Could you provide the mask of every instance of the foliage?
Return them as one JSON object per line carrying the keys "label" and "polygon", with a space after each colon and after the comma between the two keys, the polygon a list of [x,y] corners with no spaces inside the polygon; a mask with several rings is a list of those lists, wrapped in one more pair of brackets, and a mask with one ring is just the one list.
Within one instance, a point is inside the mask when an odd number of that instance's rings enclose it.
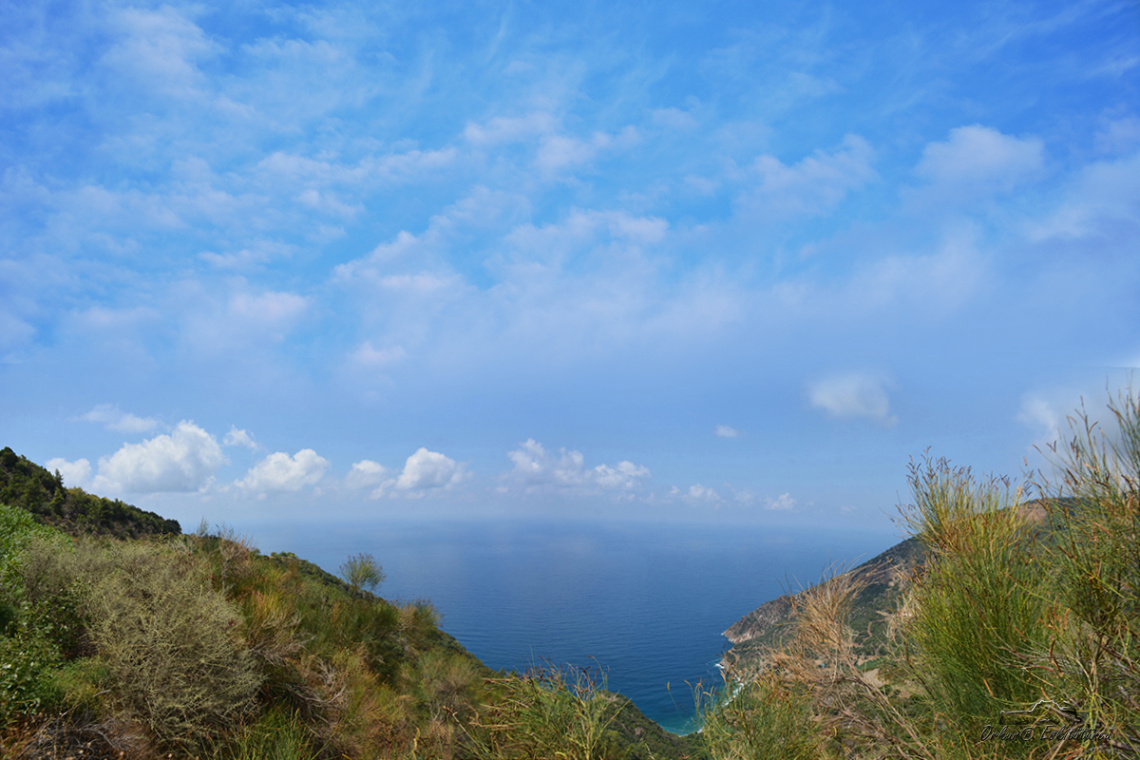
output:
{"label": "foliage", "polygon": [[1116,430],[1105,431],[1091,421],[1083,409],[1070,421],[1072,435],[1065,445],[1053,445],[1054,481],[1046,504],[1050,521],[1062,527],[1051,546],[1050,557],[1055,570],[1056,608],[1052,619],[1050,644],[1036,658],[1054,690],[1049,695],[1071,707],[1083,725],[1096,727],[1114,753],[1123,757],[1140,757],[1140,399],[1130,390],[1120,393],[1109,406]]}
{"label": "foliage", "polygon": [[494,683],[501,695],[477,727],[484,731],[483,740],[475,745],[479,756],[493,759],[566,757],[578,760],[591,760],[615,757],[618,751],[615,733],[611,728],[622,706],[621,702],[602,689],[588,669],[548,667],[534,670],[524,675],[497,679]]}
{"label": "foliage", "polygon": [[341,577],[358,592],[362,590],[373,592],[384,580],[385,576],[380,567],[371,554],[361,553],[350,557],[341,565],[340,570]]}
{"label": "foliage", "polygon": [[944,460],[933,461],[928,458],[920,465],[912,463],[910,479],[915,497],[914,507],[904,512],[905,521],[927,546],[927,564],[912,586],[912,612],[907,629],[916,658],[915,670],[937,713],[962,732],[970,731],[1001,710],[1018,708],[1039,698],[1041,678],[1027,665],[1027,654],[1045,647],[1049,635],[1045,615],[1052,579],[1049,565],[1041,562],[1035,527],[1024,518],[1019,495],[1002,480],[976,482],[968,469],[953,468]]}
{"label": "foliage", "polygon": [[813,719],[811,695],[803,685],[782,679],[770,672],[717,693],[703,694],[702,731],[710,749],[713,760],[765,760],[776,757],[791,760],[811,760],[820,756],[825,739],[818,725]]}
{"label": "foliage", "polygon": [[250,654],[239,637],[239,615],[234,606],[212,587],[208,576],[189,553],[141,543],[116,543],[102,549],[88,542],[76,554],[58,554],[63,573],[72,572],[77,582],[86,585],[81,605],[88,620],[89,637],[114,677],[116,702],[148,727],[160,743],[196,746],[211,733],[249,712],[260,681]]}
{"label": "foliage", "polygon": [[137,537],[145,535],[176,535],[181,533],[179,523],[117,500],[112,500],[88,494],[79,488],[66,488],[58,471],[54,474],[14,453],[11,448],[0,449],[0,503],[21,508],[36,516],[39,521],[73,534],[93,533],[121,537]]}
{"label": "foliage", "polygon": [[37,541],[50,541],[58,547],[60,537],[56,531],[41,525],[27,512],[0,504],[0,727],[19,715],[32,713],[51,700],[50,678],[53,671],[62,660],[60,642],[65,632],[62,611],[67,606],[63,599],[56,605],[29,600],[21,575],[28,546]]}
{"label": "foliage", "polygon": [[31,714],[52,701],[50,683],[51,675],[61,662],[59,649],[44,630],[25,618],[20,618],[10,635],[0,636],[0,726],[4,725],[17,716]]}

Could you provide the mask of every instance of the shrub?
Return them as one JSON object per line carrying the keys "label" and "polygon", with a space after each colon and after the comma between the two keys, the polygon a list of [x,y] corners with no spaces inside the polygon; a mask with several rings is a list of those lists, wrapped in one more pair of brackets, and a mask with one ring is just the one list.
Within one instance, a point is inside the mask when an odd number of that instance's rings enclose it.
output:
{"label": "shrub", "polygon": [[104,576],[94,582],[85,601],[92,639],[113,673],[118,700],[165,744],[195,745],[203,741],[212,729],[225,726],[250,711],[260,681],[252,657],[239,638],[239,614],[210,584],[208,576],[188,553],[165,551],[153,545],[131,543],[111,545],[106,555],[107,567]]}
{"label": "shrub", "polygon": [[372,593],[384,581],[385,576],[380,566],[371,554],[362,553],[351,556],[341,565],[340,570],[341,577],[358,592],[365,590]]}
{"label": "shrub", "polygon": [[1001,710],[1025,705],[1040,696],[1042,680],[1026,661],[1027,654],[1045,646],[1049,633],[1046,620],[1049,568],[1039,562],[1036,531],[1022,515],[1020,493],[1003,480],[976,481],[968,469],[951,467],[947,461],[926,459],[920,465],[911,463],[910,479],[916,503],[903,511],[903,518],[927,547],[927,563],[912,585],[911,615],[907,628],[917,663],[913,673],[924,686],[936,713],[950,721],[958,731],[973,733],[984,722],[994,721]]}
{"label": "shrub", "polygon": [[29,548],[39,542],[48,542],[57,552],[64,544],[64,539],[57,531],[39,524],[32,515],[21,509],[0,505],[0,726],[5,725],[17,716],[34,712],[46,703],[54,701],[55,690],[51,688],[51,676],[62,660],[61,641],[65,644],[71,640],[66,634],[72,630],[65,600],[59,600],[54,605],[30,596],[23,577]]}
{"label": "shrub", "polygon": [[1095,727],[1113,753],[1123,757],[1140,757],[1140,401],[1129,388],[1109,404],[1116,430],[1104,430],[1090,421],[1083,408],[1070,421],[1071,436],[1065,445],[1052,447],[1054,477],[1046,507],[1056,534],[1050,553],[1051,564],[1057,568],[1055,593],[1059,602],[1048,647],[1040,650],[1038,662],[1053,684],[1049,695],[1058,704],[1068,703],[1084,726]]}
{"label": "shrub", "polygon": [[42,629],[36,626],[34,620],[23,618],[17,622],[12,635],[0,636],[0,727],[5,726],[15,717],[34,713],[42,706],[55,701],[56,690],[51,688],[51,676],[62,660],[58,647]]}
{"label": "shrub", "polygon": [[230,753],[233,760],[315,760],[321,755],[312,749],[305,724],[298,715],[271,708],[255,722],[245,728],[235,741]]}

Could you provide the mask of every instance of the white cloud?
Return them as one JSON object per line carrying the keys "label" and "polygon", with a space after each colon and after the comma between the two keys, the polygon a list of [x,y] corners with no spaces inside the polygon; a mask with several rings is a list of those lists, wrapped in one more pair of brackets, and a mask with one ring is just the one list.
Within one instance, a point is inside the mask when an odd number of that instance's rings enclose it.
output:
{"label": "white cloud", "polygon": [[1060,442],[1067,442],[1084,427],[1080,414],[1086,414],[1090,424],[1100,432],[1112,436],[1116,435],[1117,425],[1109,406],[1110,398],[1104,388],[1069,386],[1061,386],[1046,390],[1040,390],[1025,394],[1015,419],[1032,430],[1035,436],[1029,448],[1036,449],[1046,455],[1049,447]]}
{"label": "white cloud", "polygon": [[230,430],[226,435],[223,441],[223,445],[228,446],[238,446],[246,448],[252,451],[257,451],[260,447],[254,440],[251,434],[246,429],[238,429],[232,425]]}
{"label": "white cloud", "polygon": [[366,367],[379,367],[397,362],[405,358],[407,352],[399,345],[390,348],[380,349],[374,348],[370,341],[366,341],[351,354],[352,361]]}
{"label": "white cloud", "polygon": [[81,329],[89,331],[104,331],[118,333],[135,328],[142,323],[157,321],[160,317],[160,313],[155,309],[147,307],[138,307],[122,309],[114,309],[101,306],[94,306],[75,314],[75,322]]}
{"label": "white cloud", "polygon": [[615,136],[598,131],[587,140],[564,135],[552,134],[543,138],[536,153],[535,164],[543,172],[550,173],[590,162],[601,151],[607,149],[620,149],[634,144],[640,139],[637,131],[630,126]]}
{"label": "white cloud", "polygon": [[345,484],[348,488],[357,489],[378,487],[388,479],[389,470],[378,463],[370,460],[362,460],[353,464],[351,469],[345,479]]}
{"label": "white cloud", "polygon": [[302,296],[286,292],[264,292],[259,294],[237,293],[230,299],[229,314],[243,323],[260,330],[276,332],[279,336],[299,319],[308,306],[308,300]]}
{"label": "white cloud", "polygon": [[1135,148],[1140,142],[1140,118],[1130,116],[1120,119],[1111,121],[1101,130],[1096,134],[1096,147],[1103,152],[1118,152]]}
{"label": "white cloud", "polygon": [[434,452],[422,447],[406,459],[405,467],[393,486],[400,491],[419,491],[430,489],[449,487],[460,482],[464,475],[462,466],[441,453]]}
{"label": "white cloud", "polygon": [[873,374],[856,372],[831,376],[812,383],[808,390],[809,401],[812,407],[823,410],[831,416],[839,419],[868,418],[885,427],[893,427],[898,419],[890,413],[890,402],[887,390],[889,383],[885,378]]}
{"label": "white cloud", "polygon": [[792,166],[786,165],[774,156],[764,155],[756,159],[753,168],[760,185],[743,195],[741,201],[744,207],[765,218],[781,220],[790,216],[813,216],[825,213],[845,198],[848,193],[874,180],[878,176],[871,165],[874,153],[869,144],[859,136],[847,135],[841,148],[830,154],[819,151]]}
{"label": "white cloud", "polygon": [[715,426],[715,435],[724,438],[736,438],[740,436],[740,433],[734,428],[724,424]]}
{"label": "white cloud", "polygon": [[190,94],[202,84],[202,76],[195,61],[213,53],[217,48],[194,23],[183,17],[170,7],[164,7],[156,12],[131,8],[118,11],[113,18],[113,28],[122,34],[103,57],[102,62],[128,81],[133,81],[168,95],[183,96]]}
{"label": "white cloud", "polygon": [[704,486],[698,483],[689,487],[686,495],[688,500],[696,502],[713,503],[718,503],[724,500],[713,488]]}
{"label": "white cloud", "polygon": [[776,510],[789,511],[794,510],[797,504],[797,500],[791,496],[790,492],[786,492],[775,498],[767,497],[767,508],[771,510]]}
{"label": "white cloud", "polygon": [[272,492],[297,491],[307,486],[316,484],[324,475],[329,465],[328,461],[311,449],[304,449],[291,456],[284,452],[277,452],[269,455],[249,470],[245,478],[237,482],[238,486],[246,490],[263,493]]}
{"label": "white cloud", "polygon": [[0,349],[14,348],[31,340],[36,335],[36,330],[32,325],[16,316],[5,311],[0,311]]}
{"label": "white cloud", "polygon": [[1039,396],[1027,396],[1022,399],[1021,407],[1016,417],[1018,421],[1028,426],[1036,428],[1042,433],[1041,441],[1051,442],[1059,439],[1064,415],[1060,414],[1047,400]]}
{"label": "white cloud", "polygon": [[139,444],[126,444],[111,456],[99,459],[99,473],[94,482],[94,487],[126,492],[147,493],[175,491],[184,492],[200,490],[210,483],[214,473],[227,461],[215,439],[203,429],[188,421],[181,421],[170,435],[160,435]]}
{"label": "white cloud", "polygon": [[262,347],[267,343],[279,343],[284,341],[292,329],[296,327],[309,308],[309,299],[294,293],[273,291],[250,292],[244,278],[235,278],[232,282],[235,291],[223,299],[204,281],[187,281],[180,286],[185,315],[184,339],[196,350],[207,356]]}
{"label": "white cloud", "polygon": [[392,291],[412,293],[418,295],[427,295],[443,289],[456,282],[456,278],[452,276],[442,276],[427,272],[417,272],[419,273],[388,275],[381,277],[376,282],[382,288]]}
{"label": "white cloud", "polygon": [[639,488],[650,475],[648,468],[624,460],[612,465],[603,464],[586,469],[582,452],[560,449],[557,455],[547,452],[543,446],[533,439],[528,439],[517,449],[508,452],[508,457],[514,465],[513,469],[504,475],[504,479],[519,484],[528,492],[540,490],[559,490],[568,492],[589,493],[608,492],[612,493],[629,492]]}
{"label": "white cloud", "polygon": [[1091,235],[1098,235],[1112,240],[1121,221],[1134,226],[1140,218],[1140,152],[1116,160],[1092,163],[1084,167],[1066,193],[1063,202],[1050,209],[1030,225],[1028,232],[1031,239],[1042,240],[1054,237],[1073,239]]}
{"label": "white cloud", "polygon": [[972,193],[983,192],[988,189],[1008,190],[1039,172],[1044,165],[1044,150],[1042,141],[1036,138],[1020,139],[1005,135],[988,127],[974,125],[952,129],[948,141],[931,143],[925,149],[916,171],[922,177],[932,182]]}
{"label": "white cloud", "polygon": [[407,458],[400,474],[396,478],[385,477],[388,471],[377,463],[366,460],[355,464],[346,481],[351,487],[364,487],[379,484],[371,494],[373,498],[392,497],[420,498],[434,491],[447,491],[465,481],[470,476],[463,465],[440,453],[422,447]]}
{"label": "white cloud", "polygon": [[61,458],[51,458],[45,464],[45,468],[52,473],[58,470],[64,481],[65,487],[84,487],[88,484],[92,469],[90,462],[85,457],[73,462]]}
{"label": "white cloud", "polygon": [[81,421],[91,422],[104,425],[108,429],[125,433],[140,433],[152,430],[160,423],[153,418],[144,418],[128,413],[122,412],[117,405],[109,404],[99,404],[90,411],[76,418]]}
{"label": "white cloud", "polygon": [[535,112],[522,117],[494,117],[483,125],[468,123],[464,130],[464,137],[473,144],[481,146],[490,146],[525,140],[535,136],[553,132],[557,125],[556,120],[549,113]]}

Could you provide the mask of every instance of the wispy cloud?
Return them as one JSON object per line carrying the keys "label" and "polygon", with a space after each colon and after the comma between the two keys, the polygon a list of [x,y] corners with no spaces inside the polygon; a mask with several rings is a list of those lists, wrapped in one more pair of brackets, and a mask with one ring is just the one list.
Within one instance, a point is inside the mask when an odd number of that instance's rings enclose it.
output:
{"label": "wispy cloud", "polygon": [[826,213],[839,203],[851,192],[860,188],[878,177],[871,165],[875,154],[866,140],[854,135],[847,135],[840,148],[831,153],[819,151],[792,166],[787,166],[774,156],[764,155],[755,160],[752,171],[757,181],[755,187],[746,190],[739,201],[744,213],[770,221],[786,222],[798,218],[815,216]]}
{"label": "wispy cloud", "polygon": [[109,404],[99,404],[88,412],[76,418],[78,420],[100,424],[104,425],[107,429],[126,433],[141,433],[155,429],[159,424],[158,420],[148,417],[140,417],[133,414],[121,411],[117,405]]}
{"label": "wispy cloud", "polygon": [[883,376],[861,372],[851,372],[827,376],[809,384],[808,396],[811,406],[835,418],[844,419],[867,418],[884,427],[893,427],[899,421],[891,412],[888,391],[892,384]]}
{"label": "wispy cloud", "polygon": [[951,199],[977,201],[997,193],[1006,193],[1031,180],[1043,171],[1045,164],[1044,142],[1037,137],[1016,138],[982,125],[972,125],[951,129],[948,140],[928,143],[915,170],[917,175],[928,183],[923,192],[941,202]]}

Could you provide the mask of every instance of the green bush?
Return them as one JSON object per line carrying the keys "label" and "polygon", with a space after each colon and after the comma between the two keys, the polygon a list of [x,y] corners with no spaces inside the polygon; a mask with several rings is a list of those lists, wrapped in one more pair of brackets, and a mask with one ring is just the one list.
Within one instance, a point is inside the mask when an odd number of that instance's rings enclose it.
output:
{"label": "green bush", "polygon": [[340,574],[343,579],[358,592],[364,591],[373,592],[386,578],[380,566],[371,554],[361,553],[350,557],[340,566]]}
{"label": "green bush", "polygon": [[62,661],[58,647],[44,631],[35,625],[35,621],[24,618],[19,621],[10,635],[0,636],[0,726],[6,725],[17,716],[32,714],[44,706],[54,703],[58,692],[52,688],[52,676]]}
{"label": "green bush", "polygon": [[62,661],[61,634],[67,632],[62,599],[59,605],[41,602],[29,596],[23,577],[29,547],[39,542],[50,542],[57,550],[63,545],[63,537],[57,531],[39,524],[31,514],[21,509],[0,505],[0,727],[19,715],[28,714],[53,701],[54,690],[50,687],[52,674]]}

